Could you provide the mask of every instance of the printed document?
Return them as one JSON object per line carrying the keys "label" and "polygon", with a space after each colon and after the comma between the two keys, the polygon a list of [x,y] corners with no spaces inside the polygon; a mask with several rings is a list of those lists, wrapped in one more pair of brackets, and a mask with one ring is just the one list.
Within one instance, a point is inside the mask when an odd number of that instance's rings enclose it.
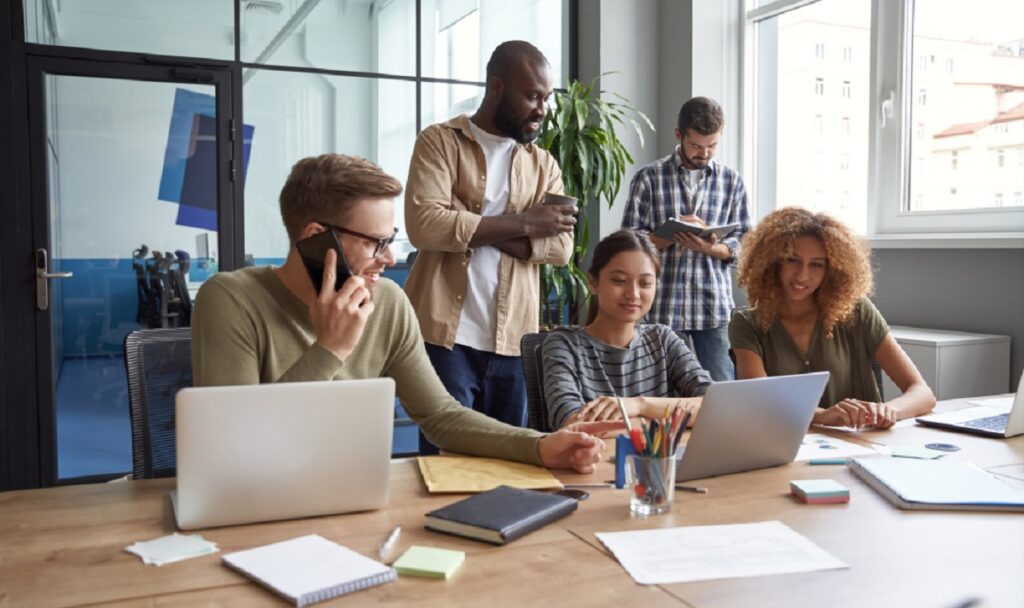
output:
{"label": "printed document", "polygon": [[757,523],[684,527],[621,532],[596,533],[596,537],[608,548],[638,584],[667,584],[847,568],[847,565],[779,521]]}
{"label": "printed document", "polygon": [[813,433],[807,433],[794,461],[803,461],[820,458],[848,458],[856,456],[876,454],[874,449],[831,437],[823,434]]}

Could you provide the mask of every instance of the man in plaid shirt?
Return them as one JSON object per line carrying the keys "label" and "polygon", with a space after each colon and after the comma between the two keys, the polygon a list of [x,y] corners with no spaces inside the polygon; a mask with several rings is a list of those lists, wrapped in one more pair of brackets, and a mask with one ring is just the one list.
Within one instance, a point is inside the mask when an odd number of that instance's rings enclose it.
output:
{"label": "man in plaid shirt", "polygon": [[737,261],[741,237],[750,229],[747,196],[742,179],[737,173],[713,159],[724,124],[723,112],[718,103],[706,97],[695,97],[684,103],[680,110],[675,134],[678,142],[674,153],[641,168],[632,180],[622,226],[649,234],[666,221],[673,218],[706,226],[738,224],[737,228],[720,240],[715,234],[706,239],[680,231],[670,240],[648,235],[662,253],[662,267],[658,289],[648,319],[685,332],[692,341],[697,358],[715,381],[735,379],[735,370],[728,354],[729,347],[727,327],[733,308],[731,268]]}

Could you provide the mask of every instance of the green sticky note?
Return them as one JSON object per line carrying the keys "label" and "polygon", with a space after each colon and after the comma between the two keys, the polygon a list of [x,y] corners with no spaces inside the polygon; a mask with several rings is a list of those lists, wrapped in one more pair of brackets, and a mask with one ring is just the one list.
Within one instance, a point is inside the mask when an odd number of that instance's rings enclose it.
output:
{"label": "green sticky note", "polygon": [[907,446],[891,446],[891,456],[896,457],[923,459],[936,459],[945,455],[945,453],[940,451],[923,448]]}
{"label": "green sticky note", "polygon": [[791,481],[791,489],[799,492],[810,498],[823,498],[848,495],[849,491],[846,487],[831,479],[809,479],[807,480],[797,480]]}
{"label": "green sticky note", "polygon": [[401,576],[408,576],[441,579],[448,579],[464,561],[465,553],[460,551],[414,545],[407,550],[392,566]]}

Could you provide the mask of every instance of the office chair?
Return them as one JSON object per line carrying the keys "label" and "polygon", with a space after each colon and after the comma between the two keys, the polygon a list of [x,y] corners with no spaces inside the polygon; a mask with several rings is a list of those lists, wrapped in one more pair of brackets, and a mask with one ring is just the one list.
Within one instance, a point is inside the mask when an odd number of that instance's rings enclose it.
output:
{"label": "office chair", "polygon": [[527,333],[521,339],[521,359],[523,364],[527,398],[527,427],[543,432],[551,432],[548,420],[548,409],[544,395],[542,346],[547,333]]}
{"label": "office chair", "polygon": [[175,421],[175,398],[179,389],[193,385],[190,328],[168,328],[164,329],[143,329],[129,333],[124,339],[124,352],[127,375],[131,425],[134,480],[174,476],[176,468]]}

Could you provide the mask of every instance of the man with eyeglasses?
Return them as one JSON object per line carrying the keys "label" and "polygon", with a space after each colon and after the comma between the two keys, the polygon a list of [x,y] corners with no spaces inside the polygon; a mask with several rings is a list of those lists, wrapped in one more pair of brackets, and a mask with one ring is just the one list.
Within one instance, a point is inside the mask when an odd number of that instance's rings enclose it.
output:
{"label": "man with eyeglasses", "polygon": [[[253,267],[213,275],[198,292],[192,327],[193,374],[195,386],[208,386],[391,377],[405,409],[432,442],[452,452],[501,458],[590,473],[601,452],[604,442],[588,433],[612,429],[609,424],[581,426],[549,435],[507,425],[463,407],[449,395],[429,363],[413,308],[400,288],[381,274],[396,262],[390,246],[396,234],[393,199],[402,193],[401,183],[364,158],[334,154],[303,159],[295,165],[280,194],[281,213],[291,244],[285,263],[279,267]],[[296,241],[333,229],[354,275],[335,291],[335,251],[327,252],[322,289],[317,294],[296,247]]]}
{"label": "man with eyeglasses", "polygon": [[[550,65],[542,53],[528,42],[510,41],[497,46],[487,65],[484,99],[475,113],[428,127],[418,137],[410,166],[405,208],[410,240],[419,251],[405,288],[416,310],[430,359],[449,392],[463,405],[513,425],[526,425],[526,393],[520,357],[520,340],[524,334],[537,331],[540,306],[539,264],[565,265],[571,253],[576,207],[572,205],[542,205],[546,192],[563,193],[560,169],[551,154],[534,145],[553,85]],[[435,453],[436,449],[420,436],[420,452]]]}

